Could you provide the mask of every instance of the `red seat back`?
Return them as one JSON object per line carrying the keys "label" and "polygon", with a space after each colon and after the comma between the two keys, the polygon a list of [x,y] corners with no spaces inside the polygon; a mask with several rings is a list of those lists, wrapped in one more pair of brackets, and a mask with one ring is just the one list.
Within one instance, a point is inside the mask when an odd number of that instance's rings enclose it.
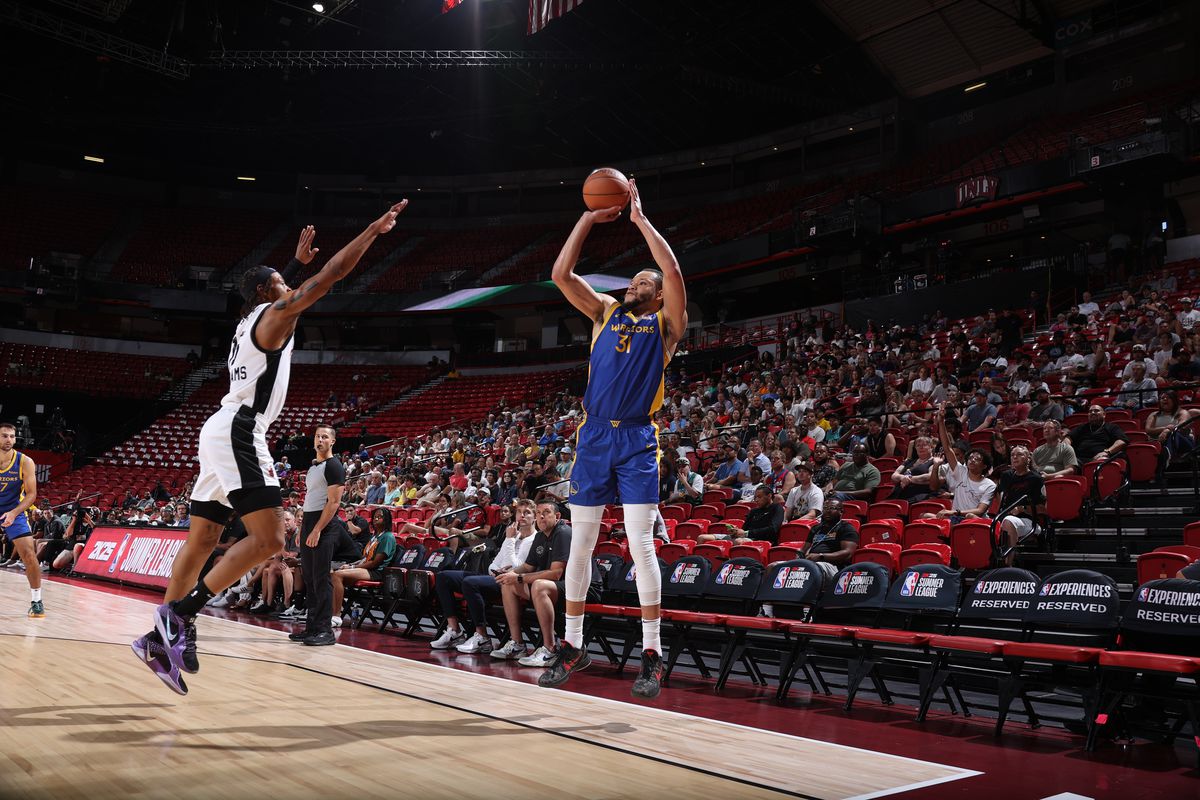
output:
{"label": "red seat back", "polygon": [[1129,463],[1130,479],[1135,482],[1148,482],[1154,479],[1157,469],[1159,454],[1159,447],[1158,443],[1140,442],[1128,443],[1124,450]]}
{"label": "red seat back", "polygon": [[882,543],[875,543],[859,547],[852,558],[852,563],[857,563],[868,561],[880,564],[886,567],[893,576],[898,572],[898,565],[902,550],[900,544]]}
{"label": "red seat back", "polygon": [[731,543],[727,541],[715,541],[696,545],[691,554],[704,557],[710,564],[714,570],[720,567],[729,557],[729,552],[731,547]]}
{"label": "red seat back", "polygon": [[783,545],[777,545],[769,549],[767,559],[769,563],[792,560],[800,557],[801,548]]}
{"label": "red seat back", "polygon": [[722,510],[716,506],[711,504],[703,504],[693,508],[691,520],[704,519],[711,521],[719,521],[723,518]]}
{"label": "red seat back", "polygon": [[778,540],[780,544],[791,542],[803,542],[807,541],[810,529],[817,524],[817,520],[803,520],[784,523],[781,528]]}
{"label": "red seat back", "polygon": [[942,510],[950,509],[952,505],[951,500],[947,498],[930,498],[910,505],[909,512],[909,518],[915,521],[920,519],[923,514],[930,513],[935,514]]}
{"label": "red seat back", "polygon": [[950,519],[933,519],[912,522],[905,526],[903,542],[906,549],[912,548],[916,545],[922,543],[940,543],[944,544],[949,541],[950,529]]}
{"label": "red seat back", "polygon": [[1187,545],[1200,547],[1200,521],[1196,521],[1187,524],[1184,529],[1183,534],[1183,542]]}
{"label": "red seat back", "polygon": [[907,501],[903,500],[885,500],[872,503],[868,510],[868,521],[880,519],[907,519],[909,515],[909,505]]}
{"label": "red seat back", "polygon": [[751,510],[749,506],[740,505],[728,505],[724,510],[723,520],[731,521],[741,521],[745,520]]}
{"label": "red seat back", "polygon": [[758,560],[765,566],[768,562],[768,554],[770,547],[770,543],[765,541],[753,541],[733,546],[729,551],[729,558],[752,558]]}
{"label": "red seat back", "polygon": [[676,540],[684,539],[691,540],[695,540],[700,535],[708,531],[709,520],[697,520],[693,519],[686,522],[681,522],[676,526],[675,535]]}
{"label": "red seat back", "polygon": [[993,554],[993,544],[991,539],[990,524],[983,520],[967,520],[954,526],[950,533],[950,545],[952,553],[960,568],[970,570],[981,570],[990,568]]}
{"label": "red seat back", "polygon": [[1070,476],[1049,479],[1045,482],[1046,504],[1047,515],[1052,519],[1057,520],[1070,521],[1076,519],[1080,516],[1085,495],[1084,490],[1084,482],[1081,476]]}
{"label": "red seat back", "polygon": [[691,511],[691,506],[675,505],[667,505],[660,508],[660,511],[665,521],[673,520],[679,522],[687,521],[690,517]]}
{"label": "red seat back", "polygon": [[597,554],[612,554],[621,557],[623,561],[628,561],[628,546],[626,540],[616,541],[606,541],[598,542],[594,551]]}
{"label": "red seat back", "polygon": [[865,520],[867,516],[868,506],[866,502],[858,500],[847,500],[842,502],[843,518],[855,517],[861,520]]}
{"label": "red seat back", "polygon": [[949,545],[938,543],[922,543],[902,551],[899,563],[900,571],[913,566],[924,564],[938,564],[949,566],[951,559],[951,549]]}
{"label": "red seat back", "polygon": [[879,543],[886,543],[900,545],[903,540],[903,521],[896,519],[878,519],[863,524],[859,532],[859,539],[860,547],[868,544]]}
{"label": "red seat back", "polygon": [[669,565],[673,564],[680,558],[691,553],[695,544],[692,540],[684,539],[665,544],[659,549],[658,556]]}
{"label": "red seat back", "polygon": [[1140,555],[1137,560],[1137,577],[1139,585],[1151,580],[1163,578],[1174,578],[1179,571],[1191,563],[1191,559],[1181,553],[1163,552],[1155,552]]}
{"label": "red seat back", "polygon": [[733,490],[727,487],[720,488],[705,490],[701,500],[705,503],[727,502],[733,498]]}

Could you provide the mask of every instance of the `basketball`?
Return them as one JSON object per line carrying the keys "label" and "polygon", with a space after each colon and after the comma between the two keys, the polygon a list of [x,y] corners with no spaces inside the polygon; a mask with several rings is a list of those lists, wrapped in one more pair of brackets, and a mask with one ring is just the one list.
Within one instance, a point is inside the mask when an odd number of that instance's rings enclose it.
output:
{"label": "basketball", "polygon": [[617,206],[624,207],[630,200],[628,179],[618,170],[611,168],[601,168],[593,171],[586,179],[583,186],[583,199],[589,210],[596,210]]}

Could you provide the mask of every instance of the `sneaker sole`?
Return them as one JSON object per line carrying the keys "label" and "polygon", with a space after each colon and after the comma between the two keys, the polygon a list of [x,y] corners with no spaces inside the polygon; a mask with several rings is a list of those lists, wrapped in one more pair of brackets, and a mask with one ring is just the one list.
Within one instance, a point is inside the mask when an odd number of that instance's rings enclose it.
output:
{"label": "sneaker sole", "polygon": [[661,690],[661,682],[653,684],[653,690],[641,689],[635,686],[631,691],[632,696],[647,699],[652,699],[658,696]]}
{"label": "sneaker sole", "polygon": [[31,613],[27,616],[32,619],[41,619],[46,617],[45,613]]}
{"label": "sneaker sole", "polygon": [[145,652],[138,647],[136,641],[130,645],[131,650],[142,664],[146,666],[168,688],[177,694],[183,696],[188,694],[188,688],[181,676],[177,685],[171,681],[169,675],[165,674],[154,669],[152,665],[145,658]]}
{"label": "sneaker sole", "polygon": [[549,672],[544,672],[538,682],[540,686],[548,688],[556,687],[565,684],[571,675],[583,670],[591,665],[591,658],[585,656],[568,672],[566,672],[560,680],[553,680],[548,679]]}

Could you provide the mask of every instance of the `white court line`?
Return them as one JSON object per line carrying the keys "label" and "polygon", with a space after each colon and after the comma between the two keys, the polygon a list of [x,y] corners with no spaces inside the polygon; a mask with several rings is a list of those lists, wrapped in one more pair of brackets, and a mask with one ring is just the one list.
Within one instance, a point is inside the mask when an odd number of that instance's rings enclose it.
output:
{"label": "white court line", "polygon": [[[803,742],[930,767],[956,771],[952,775],[847,798],[844,800],[867,800],[938,784],[983,775],[983,772],[941,763],[901,756],[838,743],[689,714],[682,712],[580,693],[571,693],[592,702],[598,702],[623,707],[632,707],[677,719],[689,720],[716,725]],[[398,660],[408,664],[467,674],[480,678],[503,683],[508,687],[517,686],[526,687],[532,695],[545,690],[525,683],[500,676],[457,669],[449,666],[407,658],[351,645],[344,645],[339,642],[337,646],[341,646],[382,657]],[[209,620],[252,628],[261,632],[284,636],[286,632],[231,619],[206,615]],[[158,603],[137,598],[119,596],[105,592],[116,599],[136,601],[157,607]],[[91,590],[91,587],[62,584],[70,587]],[[281,660],[276,663],[298,666],[287,660]],[[586,738],[578,737],[578,741],[589,742]]]}

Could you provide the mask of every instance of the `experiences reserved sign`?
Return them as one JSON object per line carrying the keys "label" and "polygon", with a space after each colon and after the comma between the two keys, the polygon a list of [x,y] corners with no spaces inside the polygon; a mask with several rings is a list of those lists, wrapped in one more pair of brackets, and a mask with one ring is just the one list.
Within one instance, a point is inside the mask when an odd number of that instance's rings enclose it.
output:
{"label": "experiences reserved sign", "polygon": [[187,538],[188,529],[166,528],[98,527],[93,532],[75,566],[77,572],[135,585],[166,589],[174,560]]}

